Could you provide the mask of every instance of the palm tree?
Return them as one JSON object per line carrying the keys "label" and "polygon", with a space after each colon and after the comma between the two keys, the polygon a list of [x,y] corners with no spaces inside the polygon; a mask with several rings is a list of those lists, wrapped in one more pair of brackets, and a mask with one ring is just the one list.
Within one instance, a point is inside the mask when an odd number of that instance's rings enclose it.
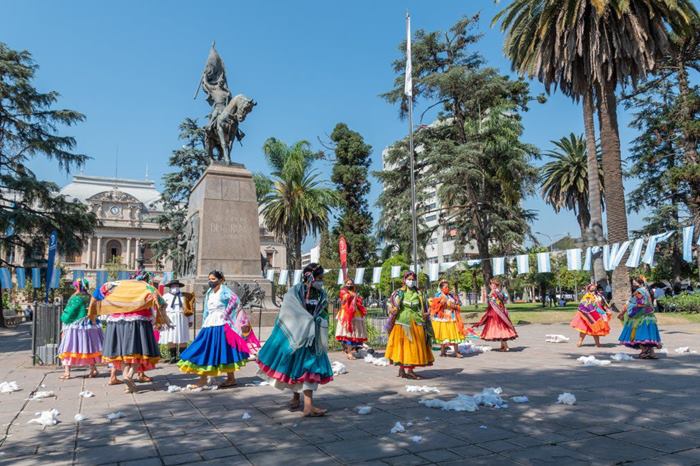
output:
{"label": "palm tree", "polygon": [[316,171],[311,169],[312,161],[318,157],[310,149],[309,142],[301,141],[289,146],[280,141],[270,138],[264,145],[265,154],[272,168],[272,188],[262,197],[261,210],[266,226],[279,240],[284,242],[287,252],[287,270],[296,270],[301,268],[301,246],[304,238],[310,234],[318,234],[328,228],[331,209],[339,204],[339,198],[336,192],[323,186]]}
{"label": "palm tree", "polygon": [[[630,81],[634,84],[653,70],[668,48],[669,27],[677,32],[691,29],[697,13],[691,0],[560,0],[515,0],[494,18],[494,22],[501,20],[501,29],[507,32],[505,50],[517,71],[539,79],[549,91],[552,86],[575,99],[584,98],[584,108],[595,99],[598,112],[603,168],[605,176],[608,236],[611,242],[623,241],[628,237],[617,115],[616,88]],[[624,266],[613,271],[614,301],[620,305],[625,300],[628,290],[628,272]],[[593,141],[591,129],[586,119],[587,139]]]}
{"label": "palm tree", "polygon": [[[585,238],[590,227],[591,217],[589,205],[588,160],[587,144],[584,136],[572,133],[567,137],[563,137],[557,141],[551,141],[555,148],[543,154],[552,159],[541,167],[539,179],[541,187],[541,193],[545,201],[552,206],[557,213],[563,208],[574,212],[580,227],[582,238]],[[603,187],[603,173],[600,167],[600,152],[596,156],[598,168],[598,185]],[[598,198],[602,197],[602,188]]]}

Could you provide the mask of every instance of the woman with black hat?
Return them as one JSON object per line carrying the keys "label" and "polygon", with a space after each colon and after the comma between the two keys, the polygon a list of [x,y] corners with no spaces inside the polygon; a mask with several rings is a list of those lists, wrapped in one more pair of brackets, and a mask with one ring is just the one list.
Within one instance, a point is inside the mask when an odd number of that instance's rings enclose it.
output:
{"label": "woman with black hat", "polygon": [[178,280],[173,280],[163,285],[167,291],[163,294],[163,298],[166,304],[166,312],[168,317],[173,325],[160,333],[160,339],[159,343],[168,345],[170,358],[169,363],[176,363],[180,352],[186,347],[190,339],[190,333],[189,328],[192,327],[194,310],[194,296],[190,293],[183,293],[181,290],[185,285]]}

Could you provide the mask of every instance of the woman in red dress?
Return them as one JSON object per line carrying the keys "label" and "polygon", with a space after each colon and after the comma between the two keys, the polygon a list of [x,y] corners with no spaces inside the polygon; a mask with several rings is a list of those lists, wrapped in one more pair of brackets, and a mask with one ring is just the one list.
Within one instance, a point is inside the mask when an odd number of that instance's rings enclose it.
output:
{"label": "woman in red dress", "polygon": [[481,333],[481,339],[488,341],[501,341],[500,351],[506,352],[510,350],[506,341],[516,339],[518,335],[510,319],[505,303],[508,299],[508,295],[500,290],[500,281],[494,277],[489,284],[491,290],[488,297],[488,306],[486,311],[479,322],[474,325],[474,327],[484,327]]}

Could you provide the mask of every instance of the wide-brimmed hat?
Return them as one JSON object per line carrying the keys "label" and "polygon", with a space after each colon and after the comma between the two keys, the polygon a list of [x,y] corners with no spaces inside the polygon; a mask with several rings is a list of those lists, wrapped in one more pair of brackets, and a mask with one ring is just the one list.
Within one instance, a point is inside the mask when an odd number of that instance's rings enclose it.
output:
{"label": "wide-brimmed hat", "polygon": [[170,281],[164,285],[166,287],[170,287],[174,286],[185,287],[185,285],[178,280],[176,279]]}

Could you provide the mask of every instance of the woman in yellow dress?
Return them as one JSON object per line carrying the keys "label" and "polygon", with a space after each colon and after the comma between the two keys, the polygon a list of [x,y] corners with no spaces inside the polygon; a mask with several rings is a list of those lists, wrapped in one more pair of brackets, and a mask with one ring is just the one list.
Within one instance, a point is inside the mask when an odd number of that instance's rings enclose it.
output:
{"label": "woman in yellow dress", "polygon": [[390,311],[390,317],[388,323],[389,336],[385,356],[394,365],[399,366],[398,376],[411,379],[419,379],[423,378],[414,373],[414,368],[433,365],[434,357],[431,350],[430,337],[433,331],[430,326],[429,313],[425,301],[416,283],[416,274],[411,271],[406,271],[403,277],[404,286],[393,293],[389,301]]}
{"label": "woman in yellow dress", "polygon": [[430,316],[434,334],[434,341],[440,345],[440,356],[446,356],[446,351],[448,346],[452,346],[455,357],[460,358],[464,357],[459,352],[458,347],[459,343],[463,342],[465,338],[465,330],[463,322],[461,318],[461,309],[459,297],[449,291],[449,282],[443,279],[439,283],[439,290],[431,301],[430,308]]}

